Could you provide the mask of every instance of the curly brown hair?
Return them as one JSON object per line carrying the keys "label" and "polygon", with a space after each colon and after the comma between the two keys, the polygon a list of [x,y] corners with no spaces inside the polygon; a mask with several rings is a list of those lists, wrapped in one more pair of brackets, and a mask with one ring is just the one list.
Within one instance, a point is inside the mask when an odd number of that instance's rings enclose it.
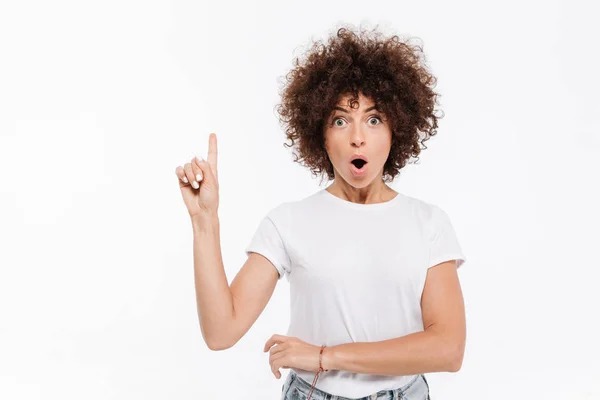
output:
{"label": "curly brown hair", "polygon": [[298,141],[294,161],[310,168],[314,176],[326,174],[331,181],[336,177],[324,145],[324,132],[325,124],[334,107],[344,95],[350,94],[349,106],[355,106],[360,93],[372,100],[389,121],[392,132],[392,142],[390,152],[383,169],[383,180],[388,182],[395,179],[412,155],[417,161],[421,150],[420,144],[426,149],[424,142],[435,135],[439,116],[435,115],[438,94],[432,90],[438,80],[427,71],[422,46],[410,45],[409,40],[401,41],[397,35],[385,38],[380,32],[363,30],[355,32],[346,27],[341,27],[335,36],[329,37],[327,45],[317,40],[307,52],[302,62],[296,57],[294,68],[287,74],[281,94],[281,103],[276,106],[280,122],[285,128],[286,135],[291,144],[283,143],[287,147],[292,147]]}

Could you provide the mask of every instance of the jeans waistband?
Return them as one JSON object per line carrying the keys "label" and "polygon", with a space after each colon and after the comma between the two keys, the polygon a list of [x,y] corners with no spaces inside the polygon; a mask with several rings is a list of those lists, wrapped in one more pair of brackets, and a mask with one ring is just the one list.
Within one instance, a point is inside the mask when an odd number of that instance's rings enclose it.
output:
{"label": "jeans waistband", "polygon": [[[414,376],[413,379],[403,386],[395,389],[382,390],[367,396],[354,400],[381,399],[388,398],[402,400],[413,400],[413,396],[409,396],[411,392],[418,391],[428,394],[428,384],[423,375],[419,374]],[[303,379],[291,368],[284,387],[288,386],[288,390],[292,390],[295,388],[305,395],[310,392],[312,385]],[[346,400],[347,398],[328,393],[315,387],[311,396],[311,400]],[[423,388],[418,388],[414,387],[416,382],[422,382]],[[425,398],[421,397],[418,400]]]}

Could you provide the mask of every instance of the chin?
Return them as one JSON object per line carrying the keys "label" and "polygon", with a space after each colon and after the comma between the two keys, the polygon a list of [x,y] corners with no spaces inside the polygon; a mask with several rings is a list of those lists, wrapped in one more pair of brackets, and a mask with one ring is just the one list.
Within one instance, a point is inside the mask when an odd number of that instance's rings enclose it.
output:
{"label": "chin", "polygon": [[349,177],[344,177],[345,182],[351,186],[357,189],[360,189],[369,186],[373,181],[373,179],[369,177],[359,177],[361,178],[354,177],[351,173]]}

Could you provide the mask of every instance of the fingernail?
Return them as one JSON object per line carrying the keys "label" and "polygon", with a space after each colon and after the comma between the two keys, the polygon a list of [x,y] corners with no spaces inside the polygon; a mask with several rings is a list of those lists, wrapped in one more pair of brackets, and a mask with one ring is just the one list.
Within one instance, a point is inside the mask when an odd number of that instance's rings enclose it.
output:
{"label": "fingernail", "polygon": [[189,182],[187,178],[188,177],[183,176],[185,177],[183,179],[184,183],[188,183]]}
{"label": "fingernail", "polygon": [[199,182],[201,179],[202,181],[202,176],[199,172],[196,176],[196,180]]}
{"label": "fingernail", "polygon": [[197,188],[198,190],[199,186],[198,182],[194,181],[193,180],[192,185],[196,190]]}

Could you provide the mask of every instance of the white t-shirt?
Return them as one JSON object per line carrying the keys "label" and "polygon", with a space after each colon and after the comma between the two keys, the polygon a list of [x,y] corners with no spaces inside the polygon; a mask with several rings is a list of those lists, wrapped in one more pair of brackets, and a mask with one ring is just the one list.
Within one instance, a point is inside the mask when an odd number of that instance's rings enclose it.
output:
{"label": "white t-shirt", "polygon": [[[428,268],[449,260],[457,260],[457,269],[466,261],[448,216],[440,207],[400,193],[394,199],[382,203],[358,204],[340,198],[323,189],[299,201],[284,202],[271,210],[262,220],[245,252],[258,252],[270,260],[279,273],[279,279],[286,275],[290,286],[290,323],[287,333],[315,346],[387,340],[424,330],[420,302]],[[340,370],[320,372],[316,387],[330,394],[352,398],[363,397],[381,390],[396,389],[408,383],[415,375],[395,376],[363,374]],[[312,384],[316,372],[293,368],[300,377]]]}

